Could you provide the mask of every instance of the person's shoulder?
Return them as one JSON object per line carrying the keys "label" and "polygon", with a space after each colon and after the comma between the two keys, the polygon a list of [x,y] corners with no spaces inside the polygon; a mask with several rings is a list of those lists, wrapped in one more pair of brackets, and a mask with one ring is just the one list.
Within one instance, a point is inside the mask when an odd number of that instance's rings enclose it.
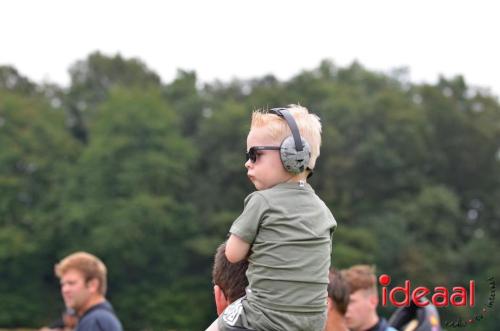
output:
{"label": "person's shoulder", "polygon": [[104,331],[123,331],[122,326],[116,315],[110,312],[106,314],[105,312],[97,318],[96,319],[96,324]]}
{"label": "person's shoulder", "polygon": [[318,195],[314,194],[314,198],[316,201],[316,205],[318,206],[317,210],[321,212],[324,217],[322,218],[328,222],[329,226],[335,229],[337,225],[337,222],[331,210],[327,205]]}
{"label": "person's shoulder", "polygon": [[107,309],[100,308],[93,311],[89,314],[89,316],[95,319],[108,319],[115,316],[114,312],[111,311]]}
{"label": "person's shoulder", "polygon": [[88,315],[84,320],[80,321],[78,326],[77,331],[123,331],[122,325],[116,316],[112,312],[103,310],[97,310]]}
{"label": "person's shoulder", "polygon": [[115,314],[112,307],[109,303],[104,303],[93,307],[91,311],[83,317],[78,326],[77,331],[122,331],[122,326],[119,320]]}
{"label": "person's shoulder", "polygon": [[265,192],[269,190],[261,190],[259,191],[255,191],[251,193],[245,198],[244,203],[246,205],[250,203],[255,204],[262,203],[266,203],[269,199],[269,195]]}

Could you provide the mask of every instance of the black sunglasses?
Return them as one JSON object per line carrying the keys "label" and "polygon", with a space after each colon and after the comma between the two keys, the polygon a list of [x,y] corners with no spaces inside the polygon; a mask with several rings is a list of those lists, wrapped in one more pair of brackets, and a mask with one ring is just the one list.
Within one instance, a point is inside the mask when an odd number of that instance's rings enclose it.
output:
{"label": "black sunglasses", "polygon": [[246,161],[251,160],[252,163],[255,163],[257,161],[258,153],[257,154],[258,151],[269,150],[280,150],[280,147],[278,146],[252,146],[246,153]]}

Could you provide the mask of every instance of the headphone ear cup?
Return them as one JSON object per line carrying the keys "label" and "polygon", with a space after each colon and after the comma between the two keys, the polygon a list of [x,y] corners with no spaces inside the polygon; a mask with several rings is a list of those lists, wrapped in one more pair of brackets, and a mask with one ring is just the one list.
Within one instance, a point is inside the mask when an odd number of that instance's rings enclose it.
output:
{"label": "headphone ear cup", "polygon": [[310,146],[307,141],[302,138],[301,139],[303,147],[303,151],[297,151],[295,146],[295,142],[293,136],[288,136],[282,143],[280,147],[280,155],[282,163],[285,169],[290,172],[297,174],[303,172],[308,166],[311,154],[311,150]]}

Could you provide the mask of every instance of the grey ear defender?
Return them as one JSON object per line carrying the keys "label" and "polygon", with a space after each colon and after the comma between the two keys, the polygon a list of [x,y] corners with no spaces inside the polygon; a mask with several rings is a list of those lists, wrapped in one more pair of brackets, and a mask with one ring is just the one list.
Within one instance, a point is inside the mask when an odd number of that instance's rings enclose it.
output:
{"label": "grey ear defender", "polygon": [[290,172],[296,174],[300,173],[307,169],[311,154],[311,149],[309,143],[301,137],[298,127],[292,115],[288,112],[287,108],[273,108],[269,112],[284,118],[290,128],[292,135],[284,139],[280,146],[280,155],[282,163],[285,169]]}
{"label": "grey ear defender", "polygon": [[303,148],[301,151],[298,151],[295,146],[295,142],[292,136],[288,136],[282,143],[280,147],[280,154],[283,165],[288,172],[295,173],[301,173],[306,169],[310,159],[310,147],[306,140],[302,139],[301,140]]}

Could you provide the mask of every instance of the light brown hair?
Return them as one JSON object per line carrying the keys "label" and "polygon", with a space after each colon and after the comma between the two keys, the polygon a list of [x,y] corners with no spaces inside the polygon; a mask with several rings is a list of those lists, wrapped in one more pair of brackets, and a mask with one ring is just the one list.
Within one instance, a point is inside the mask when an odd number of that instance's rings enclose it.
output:
{"label": "light brown hair", "polygon": [[373,293],[377,294],[377,289],[375,271],[375,267],[368,265],[356,265],[346,269],[342,270],[341,273],[347,282],[349,286],[351,294],[359,290],[368,290]]}
{"label": "light brown hair", "polygon": [[103,295],[105,295],[107,288],[107,271],[106,267],[102,261],[94,255],[84,252],[76,252],[66,257],[56,264],[54,270],[57,277],[61,278],[68,270],[76,270],[82,273],[86,282],[96,278],[99,282],[98,292]]}

